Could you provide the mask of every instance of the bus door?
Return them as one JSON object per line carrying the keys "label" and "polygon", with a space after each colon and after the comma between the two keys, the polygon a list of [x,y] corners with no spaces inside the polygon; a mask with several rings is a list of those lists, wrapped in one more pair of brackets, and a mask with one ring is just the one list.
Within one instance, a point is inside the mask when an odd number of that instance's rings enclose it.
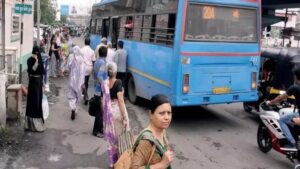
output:
{"label": "bus door", "polygon": [[112,20],[112,24],[111,39],[112,47],[115,48],[117,48],[117,43],[119,35],[119,32],[118,32],[120,25],[120,17],[113,17]]}
{"label": "bus door", "polygon": [[109,18],[104,18],[102,21],[102,32],[101,33],[102,37],[106,37],[106,39],[109,35],[109,28],[110,22]]}

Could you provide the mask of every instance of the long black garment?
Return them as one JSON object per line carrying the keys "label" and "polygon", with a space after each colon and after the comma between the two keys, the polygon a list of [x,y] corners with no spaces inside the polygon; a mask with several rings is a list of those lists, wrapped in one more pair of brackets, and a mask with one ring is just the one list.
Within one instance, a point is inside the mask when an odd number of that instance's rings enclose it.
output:
{"label": "long black garment", "polygon": [[43,120],[42,102],[42,98],[43,94],[42,90],[43,84],[42,80],[43,78],[44,69],[41,56],[38,53],[38,66],[36,70],[33,70],[33,67],[36,61],[33,57],[30,57],[27,61],[29,81],[28,88],[27,102],[26,111],[26,116],[30,118],[42,118]]}

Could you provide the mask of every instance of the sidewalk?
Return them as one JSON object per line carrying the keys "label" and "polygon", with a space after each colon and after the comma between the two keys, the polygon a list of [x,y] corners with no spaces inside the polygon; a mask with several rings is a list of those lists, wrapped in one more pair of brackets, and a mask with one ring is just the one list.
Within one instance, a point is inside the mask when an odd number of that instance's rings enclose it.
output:
{"label": "sidewalk", "polygon": [[42,133],[23,132],[23,124],[20,122],[8,128],[13,129],[15,126],[14,132],[9,134],[14,137],[8,141],[4,151],[0,155],[0,168],[29,169],[98,169],[107,168],[107,156],[106,152],[107,148],[106,142],[102,139],[95,137],[91,135],[94,119],[87,112],[88,107],[81,104],[78,108],[78,114],[75,120],[73,122],[70,118],[71,113],[66,96],[68,77],[51,80],[56,86],[58,90],[58,96],[50,107],[50,113],[49,117],[46,121],[46,131]]}
{"label": "sidewalk", "polygon": [[[50,107],[50,114],[46,122],[46,131],[42,133],[23,132],[23,117],[17,123],[13,122],[8,122],[7,132],[5,132],[3,136],[0,136],[0,168],[3,169],[102,169],[107,168],[107,145],[104,139],[98,138],[91,135],[94,121],[94,117],[89,116],[88,111],[87,113],[88,106],[83,105],[83,103],[79,104],[76,118],[73,122],[70,118],[71,113],[66,96],[68,81],[68,77],[62,77],[55,79],[50,79],[51,87],[51,91],[49,99]],[[91,97],[93,89],[92,85],[93,81],[91,79],[89,91]],[[79,39],[75,39],[80,46],[81,40]],[[24,109],[25,111],[26,102],[24,102]],[[22,116],[24,116],[24,111]]]}
{"label": "sidewalk", "polygon": [[[51,93],[47,93],[50,109],[49,116],[46,122],[46,131],[42,133],[24,132],[24,114],[26,106],[26,99],[24,99],[23,108],[23,113],[21,119],[17,122],[8,122],[7,127],[7,131],[2,135],[0,135],[0,169],[108,169],[107,150],[107,143],[102,139],[91,135],[95,118],[88,115],[88,107],[81,103],[78,106],[76,119],[73,122],[70,117],[71,113],[66,95],[68,83],[68,77],[59,77],[56,79],[50,79],[50,83]],[[146,112],[144,108],[134,106],[127,102],[126,105],[129,113],[130,123],[134,133],[137,135],[144,125],[148,124],[148,116],[147,112],[143,116],[141,112]],[[89,96],[93,96],[93,81],[90,77],[89,88]],[[82,39],[74,39],[75,43],[82,47],[83,41]]]}

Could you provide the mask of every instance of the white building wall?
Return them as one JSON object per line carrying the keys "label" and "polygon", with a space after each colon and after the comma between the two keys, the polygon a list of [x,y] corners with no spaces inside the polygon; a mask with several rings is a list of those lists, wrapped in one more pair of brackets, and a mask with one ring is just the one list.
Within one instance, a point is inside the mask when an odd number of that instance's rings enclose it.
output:
{"label": "white building wall", "polygon": [[[24,14],[23,17],[24,28],[23,31],[23,42],[21,54],[20,51],[21,47],[20,43],[21,35],[21,23],[22,18],[21,14],[15,14],[15,4],[18,3],[22,3],[15,0],[6,0],[6,12],[5,10],[6,16],[6,22],[5,26],[6,30],[6,47],[16,47],[18,48],[17,55],[17,61],[18,63],[22,62],[23,66],[23,71],[22,69],[23,72],[27,65],[25,64],[27,59],[31,54],[32,49],[33,45],[33,12],[32,10],[32,14]],[[18,17],[19,19],[19,33],[15,34],[12,33],[13,29],[13,17]],[[33,1],[27,0],[25,0],[25,4],[28,4],[33,6]],[[18,65],[16,65],[17,71],[18,69]],[[20,55],[20,53],[22,57],[21,59]]]}

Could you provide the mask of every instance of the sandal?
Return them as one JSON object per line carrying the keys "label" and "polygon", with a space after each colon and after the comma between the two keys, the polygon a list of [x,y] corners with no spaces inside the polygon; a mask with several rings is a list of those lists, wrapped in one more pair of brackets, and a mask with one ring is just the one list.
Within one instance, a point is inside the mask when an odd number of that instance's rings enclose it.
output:
{"label": "sandal", "polygon": [[94,136],[100,138],[104,138],[104,135],[102,133],[98,132],[99,133],[93,133]]}

